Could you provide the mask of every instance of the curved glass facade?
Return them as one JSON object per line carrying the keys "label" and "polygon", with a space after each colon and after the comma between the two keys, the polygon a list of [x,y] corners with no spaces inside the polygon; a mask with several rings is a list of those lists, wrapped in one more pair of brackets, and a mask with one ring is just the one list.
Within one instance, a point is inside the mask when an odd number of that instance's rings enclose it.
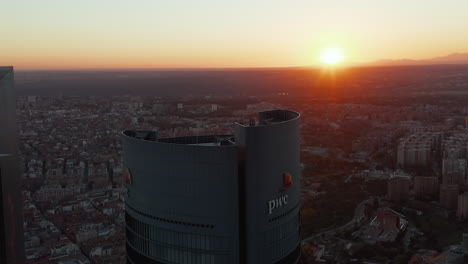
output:
{"label": "curved glass facade", "polygon": [[300,172],[299,149],[299,114],[284,109],[260,113],[260,123],[247,126],[235,124],[235,135],[190,137],[158,139],[156,132],[134,131],[124,131],[124,164],[127,169],[126,227],[128,263],[230,264],[272,264],[295,263],[300,256],[299,183]]}

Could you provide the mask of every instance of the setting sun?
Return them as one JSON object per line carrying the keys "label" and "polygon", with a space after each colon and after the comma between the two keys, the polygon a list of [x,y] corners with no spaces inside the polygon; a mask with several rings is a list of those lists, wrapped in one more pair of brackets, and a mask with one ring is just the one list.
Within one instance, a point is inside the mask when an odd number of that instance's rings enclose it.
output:
{"label": "setting sun", "polygon": [[344,59],[344,54],[342,49],[340,48],[335,47],[331,48],[327,48],[322,51],[320,55],[320,61],[326,64],[333,65],[342,62]]}

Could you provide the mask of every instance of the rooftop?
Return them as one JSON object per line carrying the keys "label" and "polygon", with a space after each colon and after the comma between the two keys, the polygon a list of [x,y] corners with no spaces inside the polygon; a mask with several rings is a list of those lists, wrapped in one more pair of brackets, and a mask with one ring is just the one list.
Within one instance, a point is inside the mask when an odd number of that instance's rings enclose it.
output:
{"label": "rooftop", "polygon": [[[158,138],[158,133],[155,131],[144,131],[126,130],[122,132],[124,136],[142,140],[162,143],[166,143],[186,145],[207,146],[230,146],[235,145],[235,137],[232,135],[214,135],[192,136],[169,138]],[[259,113],[259,120],[251,119],[249,121],[249,125],[245,125],[241,123],[236,123],[236,125],[248,128],[260,127],[262,126],[273,125],[284,122],[297,119],[300,115],[296,112],[287,110],[272,110]]]}
{"label": "rooftop", "polygon": [[[253,119],[249,120],[249,125],[247,125],[251,127],[256,126],[261,126],[272,125],[278,123],[280,123],[292,120],[299,118],[300,114],[296,112],[293,111],[277,109],[278,110],[274,110],[259,112],[258,117],[259,119],[257,123],[255,119]],[[236,124],[247,127],[242,123],[236,123]]]}
{"label": "rooftop", "polygon": [[123,134],[130,137],[143,140],[156,142],[177,144],[188,145],[211,146],[218,146],[235,145],[234,136],[230,135],[217,135],[197,136],[193,136],[170,138],[163,138],[159,139],[157,136],[157,132],[153,131],[138,131],[128,130],[123,132]]}

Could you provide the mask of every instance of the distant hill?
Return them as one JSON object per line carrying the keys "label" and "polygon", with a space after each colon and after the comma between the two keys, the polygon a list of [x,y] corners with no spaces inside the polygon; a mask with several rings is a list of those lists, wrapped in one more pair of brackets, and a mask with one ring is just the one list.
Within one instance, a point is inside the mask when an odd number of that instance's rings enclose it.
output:
{"label": "distant hill", "polygon": [[468,64],[468,53],[455,53],[445,56],[428,59],[421,60],[405,59],[391,60],[393,59],[386,59],[375,61],[370,63],[370,65],[375,66],[379,65],[380,66],[387,66],[410,65],[423,65],[446,64]]}

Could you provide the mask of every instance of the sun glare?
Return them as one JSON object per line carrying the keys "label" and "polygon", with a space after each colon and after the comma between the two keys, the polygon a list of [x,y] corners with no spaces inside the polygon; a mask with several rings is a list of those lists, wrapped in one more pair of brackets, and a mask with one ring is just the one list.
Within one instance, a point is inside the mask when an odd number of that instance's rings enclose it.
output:
{"label": "sun glare", "polygon": [[344,59],[344,54],[342,49],[341,48],[333,47],[331,48],[327,48],[322,51],[320,55],[320,61],[324,63],[329,65],[333,65],[342,62]]}

